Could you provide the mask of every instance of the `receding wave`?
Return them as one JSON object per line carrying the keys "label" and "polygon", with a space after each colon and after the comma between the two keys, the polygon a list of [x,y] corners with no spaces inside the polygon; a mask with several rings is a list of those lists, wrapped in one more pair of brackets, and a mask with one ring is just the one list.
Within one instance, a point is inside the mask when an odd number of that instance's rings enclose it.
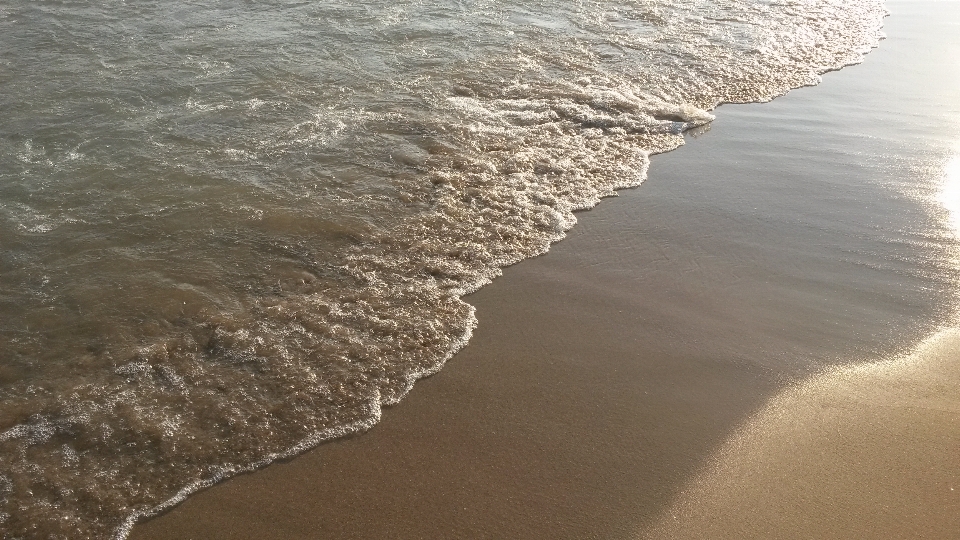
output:
{"label": "receding wave", "polygon": [[0,176],[0,356],[0,521],[8,537],[67,538],[125,537],[133,523],[212,483],[377,423],[382,405],[394,404],[466,344],[477,321],[463,297],[498,276],[502,267],[544,253],[576,223],[575,213],[644,180],[650,156],[683,145],[683,131],[711,122],[711,111],[720,103],[765,101],[796,87],[818,83],[821,73],[856,62],[878,42],[884,9],[879,1],[803,0],[628,0],[572,3],[546,2],[327,2],[317,6],[269,1],[227,8],[168,1],[114,5],[47,1],[0,9],[0,49],[20,52],[5,59]]}

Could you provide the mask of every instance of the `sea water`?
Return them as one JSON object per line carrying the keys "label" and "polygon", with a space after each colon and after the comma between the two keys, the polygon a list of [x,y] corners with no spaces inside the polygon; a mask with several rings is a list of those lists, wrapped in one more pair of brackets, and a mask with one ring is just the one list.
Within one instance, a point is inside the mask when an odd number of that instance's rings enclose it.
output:
{"label": "sea water", "polygon": [[491,281],[503,266],[543,253],[577,221],[572,213],[644,180],[650,155],[681,146],[684,132],[712,121],[712,109],[724,102],[765,101],[796,87],[818,83],[820,74],[856,62],[879,41],[884,9],[878,0],[349,1],[203,1],[40,0],[0,4],[0,527],[4,538],[123,538],[136,520],[166,508],[206,485],[377,423],[382,405],[397,403],[420,377],[436,372],[468,340],[477,320],[462,296]]}

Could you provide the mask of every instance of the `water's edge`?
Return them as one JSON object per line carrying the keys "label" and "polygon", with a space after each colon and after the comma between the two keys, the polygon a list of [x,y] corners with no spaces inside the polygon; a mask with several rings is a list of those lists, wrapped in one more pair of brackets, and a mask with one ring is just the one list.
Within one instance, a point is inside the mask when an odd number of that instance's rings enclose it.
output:
{"label": "water's edge", "polygon": [[[116,530],[113,540],[125,540],[138,522],[143,521],[172,509],[193,494],[238,475],[255,472],[279,460],[289,459],[309,451],[326,442],[353,435],[361,434],[373,428],[381,420],[383,407],[396,405],[413,387],[418,380],[434,375],[442,369],[449,360],[468,344],[479,322],[475,315],[475,308],[463,298],[489,284],[501,274],[503,268],[547,253],[551,245],[564,239],[567,232],[578,222],[573,212],[589,210],[599,204],[599,200],[573,207],[561,230],[539,251],[521,259],[493,268],[489,274],[456,290],[457,301],[470,313],[467,328],[436,364],[410,374],[405,389],[397,395],[384,399],[379,395],[372,396],[366,406],[368,416],[359,421],[314,432],[286,450],[268,455],[262,459],[246,465],[225,467],[206,479],[196,481],[182,488],[172,497],[151,509],[134,511]],[[762,104],[783,96],[795,89],[818,86],[823,75],[862,63],[869,52],[878,47],[884,38],[880,25],[878,41],[856,52],[860,57],[838,66],[827,67],[817,71],[818,79],[792,87],[781,93],[754,101],[722,101],[707,112],[713,112],[725,104]],[[636,180],[619,184],[613,187],[614,192],[600,195],[600,199],[617,196],[616,191],[639,188],[647,177],[651,156],[676,150],[680,145],[661,151],[645,152],[641,170],[637,171]],[[694,125],[688,124],[683,133],[700,128],[703,124]],[[889,16],[890,12],[886,10],[883,17]],[[679,145],[687,143],[685,137]]]}

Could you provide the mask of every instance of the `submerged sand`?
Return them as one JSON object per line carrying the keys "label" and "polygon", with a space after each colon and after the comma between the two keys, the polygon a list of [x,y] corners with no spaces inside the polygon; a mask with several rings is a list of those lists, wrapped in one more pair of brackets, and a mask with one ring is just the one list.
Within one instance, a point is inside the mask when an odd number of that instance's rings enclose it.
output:
{"label": "submerged sand", "polygon": [[937,201],[945,164],[960,139],[960,68],[943,62],[958,55],[960,5],[953,3],[892,3],[886,40],[863,64],[826,75],[823,85],[794,92],[769,104],[722,107],[712,128],[676,152],[654,157],[648,183],[579,216],[581,223],[547,255],[510,268],[492,285],[469,297],[481,322],[472,341],[440,374],[425,380],[367,434],[326,444],[307,454],[200,492],[170,512],[137,526],[131,538],[892,538],[901,537],[954,538],[960,527],[960,421],[958,356],[954,314],[957,268],[955,232]]}

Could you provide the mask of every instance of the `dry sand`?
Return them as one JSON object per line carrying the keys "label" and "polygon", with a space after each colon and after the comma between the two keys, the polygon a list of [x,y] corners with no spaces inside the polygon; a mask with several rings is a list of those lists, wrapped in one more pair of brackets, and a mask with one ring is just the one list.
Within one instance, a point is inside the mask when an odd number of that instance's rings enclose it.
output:
{"label": "dry sand", "polygon": [[887,41],[861,65],[827,75],[823,86],[794,92],[770,104],[722,107],[712,129],[676,152],[654,158],[649,182],[584,214],[570,236],[547,255],[510,268],[492,285],[469,297],[481,322],[471,343],[439,374],[424,381],[374,429],[203,491],[170,512],[135,527],[134,539],[237,538],[821,538],[960,538],[960,429],[956,332],[949,329],[922,342],[952,320],[957,278],[956,246],[944,212],[933,205],[945,161],[960,135],[960,69],[944,67],[943,58],[958,58],[960,3],[893,3]]}
{"label": "dry sand", "polygon": [[856,538],[960,538],[960,329],[948,329],[929,337],[916,351],[897,360],[836,369],[807,381],[776,396],[721,449],[710,468],[687,487],[674,505],[645,536],[654,539],[721,538],[758,539],[791,538],[845,539]]}

